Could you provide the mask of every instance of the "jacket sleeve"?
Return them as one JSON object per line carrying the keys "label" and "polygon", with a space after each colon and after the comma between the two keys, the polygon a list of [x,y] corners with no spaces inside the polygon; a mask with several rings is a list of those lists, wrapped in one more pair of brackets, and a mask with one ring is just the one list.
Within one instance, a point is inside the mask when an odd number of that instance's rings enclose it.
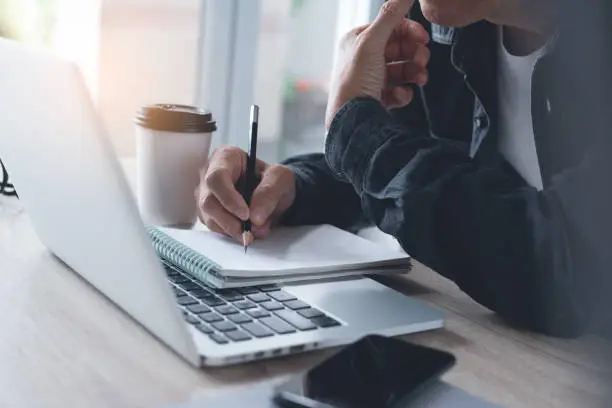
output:
{"label": "jacket sleeve", "polygon": [[331,224],[346,230],[356,230],[366,223],[362,209],[360,198],[356,193],[351,184],[338,179],[333,176],[323,153],[297,155],[282,162],[294,172],[296,183],[296,196],[294,203],[281,219],[281,223],[287,225],[298,225]]}
{"label": "jacket sleeve", "polygon": [[[606,295],[604,282],[610,258],[605,247],[612,239],[610,183],[605,182],[610,154],[609,144],[604,143],[577,168],[560,175],[543,192],[532,188],[501,158],[482,164],[470,158],[465,144],[432,137],[428,133],[398,124],[378,102],[372,99],[360,98],[347,103],[333,120],[326,143],[326,158],[335,177],[350,183],[361,200],[364,213],[382,230],[394,236],[406,251],[416,259],[452,280],[476,301],[514,323],[530,329],[557,336],[572,337],[583,333],[608,318],[604,312],[595,319],[592,308]],[[602,282],[601,293],[594,290]]]}
{"label": "jacket sleeve", "polygon": [[[346,180],[338,177],[332,171],[323,153],[300,154],[287,159],[281,162],[292,170],[296,179],[296,198],[293,205],[283,216],[281,223],[286,225],[329,224],[357,233],[361,228],[374,225],[363,211],[361,197],[356,192],[352,184]],[[403,108],[392,110],[389,115],[397,122],[414,129],[425,132],[427,128],[427,120],[421,98],[416,98],[411,104]]]}

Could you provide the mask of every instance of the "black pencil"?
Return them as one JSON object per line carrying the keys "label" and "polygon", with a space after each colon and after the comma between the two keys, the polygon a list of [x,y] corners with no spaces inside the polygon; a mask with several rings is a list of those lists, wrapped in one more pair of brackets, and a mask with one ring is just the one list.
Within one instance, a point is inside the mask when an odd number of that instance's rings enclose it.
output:
{"label": "black pencil", "polygon": [[[251,126],[249,138],[249,143],[247,155],[247,162],[243,195],[247,205],[250,207],[251,198],[255,187],[256,179],[256,163],[258,127],[259,109],[258,105],[253,105],[251,108],[250,118]],[[253,236],[251,230],[251,222],[249,218],[245,221],[243,221],[243,232],[242,236],[245,253],[246,253],[249,242],[252,242]]]}

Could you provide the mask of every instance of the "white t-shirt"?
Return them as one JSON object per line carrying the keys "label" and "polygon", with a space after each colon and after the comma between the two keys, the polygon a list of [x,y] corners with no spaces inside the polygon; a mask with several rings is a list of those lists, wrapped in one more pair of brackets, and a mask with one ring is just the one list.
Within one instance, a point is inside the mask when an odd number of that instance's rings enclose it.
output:
{"label": "white t-shirt", "polygon": [[532,186],[541,191],[543,185],[540,167],[536,149],[531,111],[532,77],[537,60],[545,51],[545,46],[525,56],[516,56],[509,53],[503,43],[503,30],[500,26],[499,45],[498,83],[499,97],[499,126],[500,136],[498,146],[499,150],[506,159],[523,178]]}

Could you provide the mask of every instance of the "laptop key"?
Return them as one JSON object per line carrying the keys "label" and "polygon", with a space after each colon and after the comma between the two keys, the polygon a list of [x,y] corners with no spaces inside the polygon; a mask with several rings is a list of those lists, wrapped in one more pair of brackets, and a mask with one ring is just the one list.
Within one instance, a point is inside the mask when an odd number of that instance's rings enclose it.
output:
{"label": "laptop key", "polygon": [[173,269],[172,268],[165,265],[164,264],[164,268],[167,276],[175,276],[179,275],[179,272]]}
{"label": "laptop key", "polygon": [[222,291],[218,291],[217,290],[216,295],[225,300],[231,302],[240,300],[244,299],[244,296],[237,291],[235,290],[224,290]]}
{"label": "laptop key", "polygon": [[185,306],[189,305],[198,304],[198,301],[193,298],[189,296],[184,296],[177,298],[177,302],[181,305]]}
{"label": "laptop key", "polygon": [[167,277],[173,282],[179,284],[189,282],[191,281],[187,278],[181,275],[175,275]]}
{"label": "laptop key", "polygon": [[244,310],[254,308],[258,306],[254,303],[248,300],[244,300],[242,301],[234,302],[233,305],[238,308]]}
{"label": "laptop key", "polygon": [[224,332],[232,331],[237,329],[236,325],[228,321],[221,321],[219,322],[211,324],[213,328],[219,331]]}
{"label": "laptop key", "polygon": [[212,293],[209,291],[200,287],[199,289],[195,290],[194,289],[191,293],[193,296],[198,298],[206,296],[212,296]]}
{"label": "laptop key", "polygon": [[237,288],[237,291],[244,295],[255,294],[253,293],[257,293],[260,291],[255,287],[244,287],[242,288]]}
{"label": "laptop key", "polygon": [[208,323],[212,323],[221,321],[224,319],[223,318],[215,313],[212,312],[204,314],[200,315],[199,314],[200,319]]}
{"label": "laptop key", "polygon": [[237,313],[239,314],[234,314],[227,316],[227,319],[237,324],[247,323],[252,321],[252,318],[247,315],[243,313]]}
{"label": "laptop key", "polygon": [[208,325],[203,323],[200,323],[195,326],[200,332],[201,332],[205,334],[210,334],[214,333],[214,329],[213,331]]}
{"label": "laptop key", "polygon": [[279,291],[269,292],[268,295],[274,299],[280,302],[283,302],[296,299],[296,297],[292,295],[287,292],[281,290]]}
{"label": "laptop key", "polygon": [[180,297],[188,295],[187,294],[187,293],[178,288],[174,287],[172,287],[173,292],[174,292],[176,297]]}
{"label": "laptop key", "polygon": [[260,318],[270,316],[270,313],[265,310],[261,309],[251,309],[246,311],[248,314],[254,318]]}
{"label": "laptop key", "polygon": [[320,311],[317,309],[313,308],[310,308],[306,309],[302,309],[297,311],[298,313],[304,317],[311,319],[315,317],[323,316],[324,314]]}
{"label": "laptop key", "polygon": [[297,300],[293,300],[282,303],[285,304],[283,305],[293,310],[305,309],[311,307],[308,304],[300,300],[295,299]]}
{"label": "laptop key", "polygon": [[318,327],[309,320],[301,316],[295,312],[290,310],[285,309],[281,310],[275,312],[276,315],[298,329],[302,331],[312,330]]}
{"label": "laptop key", "polygon": [[260,338],[272,336],[275,334],[268,329],[260,324],[253,322],[251,323],[247,323],[242,325],[241,327],[245,330],[247,331],[255,337]]}
{"label": "laptop key", "polygon": [[259,305],[270,311],[279,310],[284,308],[283,305],[275,301],[270,301],[262,303]]}
{"label": "laptop key", "polygon": [[259,286],[258,289],[263,292],[268,292],[280,290],[280,287],[276,285],[261,285],[263,286]]}
{"label": "laptop key", "polygon": [[209,296],[203,296],[199,298],[202,302],[209,306],[213,307],[220,306],[226,304],[226,302],[219,298],[212,295],[207,295]]}
{"label": "laptop key", "polygon": [[183,283],[179,284],[180,287],[187,291],[193,291],[197,290],[201,288],[200,285],[197,284],[193,282],[185,282],[187,283]]}
{"label": "laptop key", "polygon": [[267,301],[271,300],[270,299],[265,293],[257,293],[246,296],[248,299],[254,302],[259,303]]}
{"label": "laptop key", "polygon": [[275,316],[269,316],[271,317],[266,317],[259,320],[262,323],[277,333],[282,334],[287,334],[296,332],[296,329],[284,321],[279,318]]}
{"label": "laptop key", "polygon": [[245,332],[241,330],[236,330],[225,333],[227,337],[236,342],[248,340],[252,338],[250,335]]}
{"label": "laptop key", "polygon": [[342,325],[339,322],[328,316],[324,315],[322,316],[316,317],[311,319],[311,323],[312,322],[318,326],[324,328],[338,326]]}
{"label": "laptop key", "polygon": [[198,319],[194,316],[190,314],[186,314],[185,316],[185,320],[189,323],[192,324],[198,324],[200,323],[199,319]]}
{"label": "laptop key", "polygon": [[216,311],[221,314],[225,315],[229,315],[237,313],[240,311],[231,305],[227,304],[225,305],[219,306],[215,308]]}
{"label": "laptop key", "polygon": [[230,342],[222,335],[218,333],[213,333],[208,336],[214,341],[219,344],[226,344]]}
{"label": "laptop key", "polygon": [[210,312],[211,309],[207,306],[203,304],[193,304],[195,305],[191,305],[187,306],[187,310],[195,314],[200,314]]}

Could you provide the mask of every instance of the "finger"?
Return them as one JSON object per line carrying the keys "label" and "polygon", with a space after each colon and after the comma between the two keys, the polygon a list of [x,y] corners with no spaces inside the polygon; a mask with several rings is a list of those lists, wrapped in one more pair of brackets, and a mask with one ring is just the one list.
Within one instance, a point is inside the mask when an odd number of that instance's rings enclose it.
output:
{"label": "finger", "polygon": [[420,86],[424,86],[428,78],[427,70],[410,62],[403,63],[396,63],[388,65],[386,79],[387,86],[395,86],[413,83]]}
{"label": "finger", "polygon": [[246,167],[246,153],[240,149],[233,147],[221,147],[215,151],[211,157],[206,173],[203,177],[204,188],[213,193],[224,207],[233,214],[243,220],[248,218],[249,214],[248,206],[241,195],[236,189],[235,184],[244,172]]}
{"label": "finger", "polygon": [[359,35],[367,29],[369,28],[370,24],[371,23],[369,23],[354,28],[347,33],[347,39],[353,38]]}
{"label": "finger", "polygon": [[[208,220],[210,221],[206,224],[209,230],[216,233],[224,236],[228,236],[228,234],[213,220]],[[230,238],[231,238],[238,242],[243,243],[242,237],[236,237],[230,236]]]}
{"label": "finger", "polygon": [[404,20],[407,15],[414,4],[414,0],[389,0],[382,5],[376,18],[366,30],[372,37],[373,41],[386,45],[394,31]]}
{"label": "finger", "polygon": [[267,222],[275,210],[286,191],[287,187],[286,172],[282,166],[271,166],[263,173],[261,181],[253,193],[251,204],[251,220],[254,225],[262,226]]}
{"label": "finger", "polygon": [[236,189],[231,177],[227,171],[223,169],[211,169],[207,175],[205,181],[208,189],[217,199],[225,209],[240,219],[245,220],[249,218],[249,209],[243,197]]}
{"label": "finger", "polygon": [[228,172],[233,183],[237,182],[241,175],[245,172],[246,166],[247,153],[241,149],[234,146],[221,146],[214,151],[209,161],[207,173],[213,169],[222,169]]}
{"label": "finger", "polygon": [[[261,177],[261,175],[264,171],[268,165],[263,161],[261,159],[257,159],[255,168],[256,174],[257,177]],[[245,171],[246,173],[246,168]]]}
{"label": "finger", "polygon": [[387,62],[402,61],[413,61],[425,64],[427,64],[431,55],[429,48],[426,44],[421,44],[410,41],[394,41],[388,43],[385,52],[385,59]]}
{"label": "finger", "polygon": [[395,87],[385,90],[385,96],[384,94],[385,102],[385,106],[389,109],[398,108],[403,107],[409,104],[412,100],[414,95],[413,90],[409,87]]}
{"label": "finger", "polygon": [[218,234],[226,235],[225,231],[213,220],[211,219],[209,219],[209,221],[205,223],[205,224],[209,230]]}
{"label": "finger", "polygon": [[385,49],[385,58],[389,61],[402,60],[411,59],[415,53],[419,46],[426,45],[429,41],[429,35],[422,25],[417,22],[411,20],[405,19],[394,31]]}
{"label": "finger", "polygon": [[[225,172],[229,174],[231,181],[234,185],[239,181],[246,171],[247,153],[239,148],[232,146],[223,146],[217,149],[216,149],[211,158],[201,170],[201,179],[205,180],[207,175],[210,177],[209,173],[213,172]],[[259,177],[268,165],[260,159],[257,159],[255,169],[256,177]]]}
{"label": "finger", "polygon": [[207,225],[211,222],[213,222],[222,229],[223,233],[237,239],[241,238],[242,230],[242,224],[236,217],[223,208],[222,204],[217,199],[214,195],[209,195],[200,201],[198,208],[202,213],[201,217]]}
{"label": "finger", "polygon": [[255,238],[258,239],[263,239],[269,236],[271,232],[271,222],[267,221],[264,225],[260,226],[254,226],[252,231]]}
{"label": "finger", "polygon": [[395,27],[390,37],[390,41],[400,41],[405,40],[420,44],[428,44],[430,40],[430,37],[428,32],[422,24],[416,21],[406,17]]}
{"label": "finger", "polygon": [[431,55],[431,51],[430,50],[427,46],[421,45],[417,48],[417,49],[411,60],[412,63],[419,66],[424,67],[428,65]]}

